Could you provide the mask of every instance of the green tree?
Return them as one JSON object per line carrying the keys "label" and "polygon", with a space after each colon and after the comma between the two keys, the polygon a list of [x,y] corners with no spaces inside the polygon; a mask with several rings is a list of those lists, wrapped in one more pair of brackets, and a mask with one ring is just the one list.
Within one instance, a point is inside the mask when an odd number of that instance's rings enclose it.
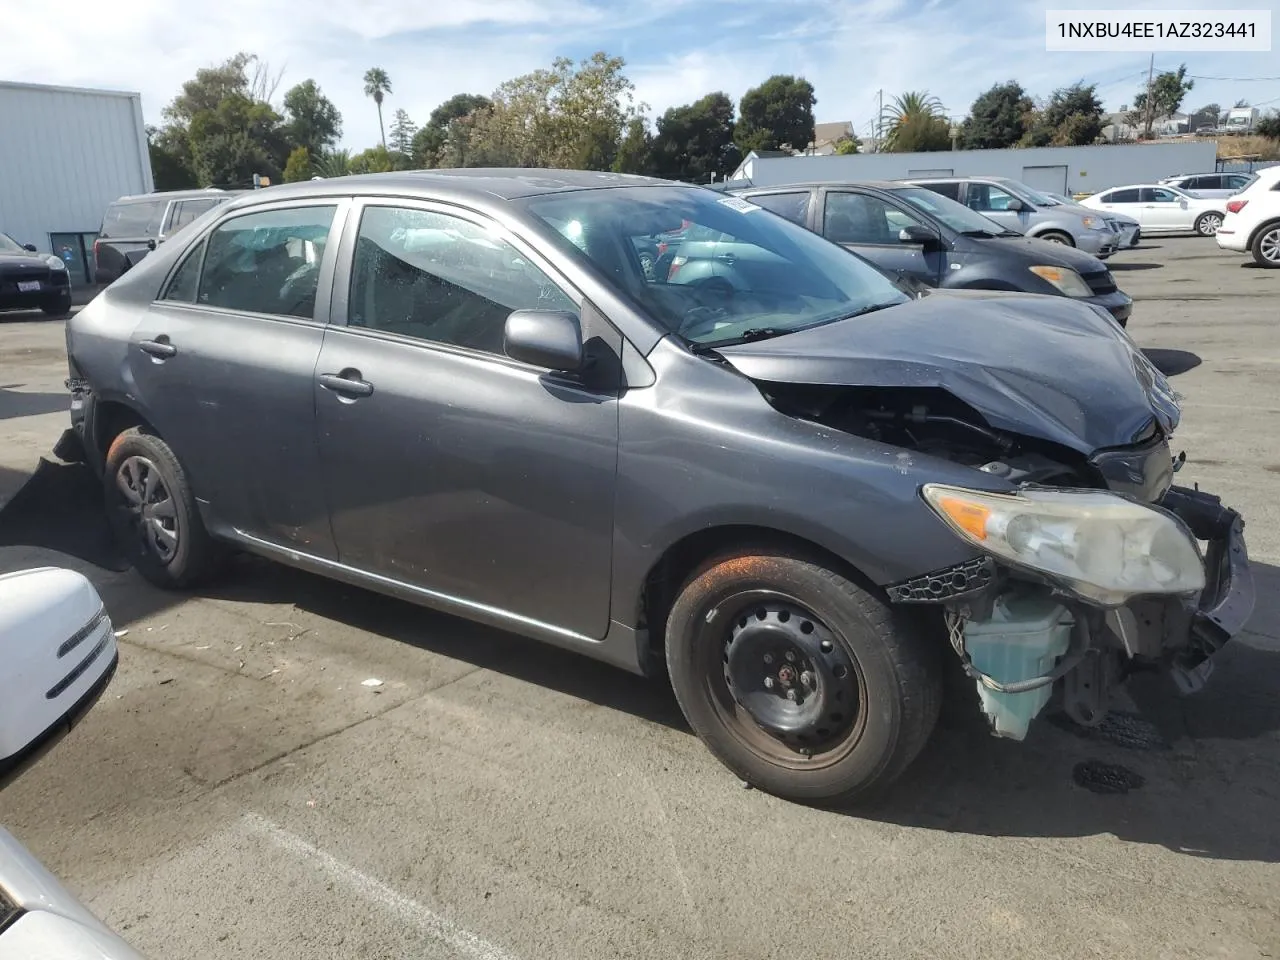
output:
{"label": "green tree", "polygon": [[1142,125],[1141,139],[1151,139],[1154,121],[1160,117],[1170,116],[1178,111],[1186,95],[1194,86],[1194,80],[1186,77],[1186,65],[1182,63],[1176,71],[1162,72],[1155,77],[1150,86],[1150,96],[1145,88],[1135,96],[1133,106],[1126,119],[1132,126]]}
{"label": "green tree", "polygon": [[910,91],[896,97],[884,110],[881,120],[885,133],[882,149],[886,152],[923,152],[949,150],[951,146],[950,125],[940,100],[926,91]]}
{"label": "green tree", "polygon": [[616,156],[613,163],[613,170],[620,173],[639,174],[652,174],[652,161],[653,139],[644,116],[636,116],[629,121],[619,144]]}
{"label": "green tree", "polygon": [[199,185],[189,164],[190,148],[185,135],[185,130],[164,130],[150,125],[145,128],[155,189],[164,191],[198,187]]}
{"label": "green tree", "polygon": [[333,103],[323,95],[314,80],[308,79],[289,89],[284,95],[283,102],[288,138],[294,145],[305,147],[310,155],[317,156],[337,142],[341,134],[341,114]]}
{"label": "green tree", "polygon": [[349,163],[349,173],[354,174],[381,173],[390,172],[396,169],[396,163],[395,158],[391,151],[379,144],[352,156]]}
{"label": "green tree", "polygon": [[351,173],[351,156],[349,150],[343,149],[333,149],[319,154],[312,163],[313,174],[328,178],[342,177]]}
{"label": "green tree", "polygon": [[298,182],[309,180],[313,174],[311,156],[307,147],[301,145],[294,148],[290,153],[284,168],[283,177],[284,182]]}
{"label": "green tree", "polygon": [[858,153],[862,145],[861,141],[855,134],[842,138],[835,143],[834,148],[835,155],[850,155]]}
{"label": "green tree", "polygon": [[1035,113],[1031,126],[1019,145],[1024,147],[1086,145],[1094,143],[1100,135],[1103,127],[1103,110],[1101,102],[1096,95],[1096,85],[1075,84],[1055,90],[1044,107]]}
{"label": "green tree", "polygon": [[733,103],[725,93],[715,92],[701,98],[692,104],[668,109],[657,121],[652,146],[652,168],[656,176],[688,182],[707,183],[714,176],[721,180],[733,172],[741,161],[742,154],[735,140],[735,123]]}
{"label": "green tree", "polygon": [[550,70],[539,70],[508,81],[497,89],[488,109],[471,113],[467,164],[485,166],[550,167],[606,170],[612,168],[623,132],[630,120],[641,112],[633,100],[633,85],[623,72],[624,60],[599,52],[577,64],[567,58],[558,58]]}
{"label": "green tree", "polygon": [[1034,103],[1020,84],[1012,80],[1002,84],[996,84],[976,98],[961,128],[961,144],[966,149],[997,149],[1015,146],[1027,132],[1034,114]]}
{"label": "green tree", "polygon": [[413,140],[418,128],[410,118],[406,110],[399,108],[394,113],[391,128],[391,136],[390,145],[391,149],[405,156],[411,156]]}
{"label": "green tree", "polygon": [[385,151],[387,147],[385,128],[383,120],[382,105],[386,94],[391,92],[391,81],[386,71],[378,67],[368,69],[364,75],[364,94],[373,99],[377,108],[382,145]]}
{"label": "green tree", "polygon": [[437,107],[431,114],[426,124],[414,135],[410,150],[416,167],[427,169],[444,166],[466,166],[472,114],[490,109],[491,103],[488,97],[472,94],[457,94]]}
{"label": "green tree", "polygon": [[734,139],[743,155],[751,151],[790,149],[796,151],[804,150],[814,139],[813,107],[817,103],[813,86],[802,78],[785,75],[773,75],[759,86],[747,91],[741,99]]}
{"label": "green tree", "polygon": [[1259,136],[1273,140],[1280,141],[1280,112],[1273,112],[1266,117],[1261,118],[1257,123],[1254,129]]}

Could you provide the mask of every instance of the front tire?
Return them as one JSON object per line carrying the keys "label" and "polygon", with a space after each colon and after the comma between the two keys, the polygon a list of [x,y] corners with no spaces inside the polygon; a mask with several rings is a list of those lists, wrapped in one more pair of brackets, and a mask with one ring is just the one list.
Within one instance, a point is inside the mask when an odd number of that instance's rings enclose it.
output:
{"label": "front tire", "polygon": [[746,782],[767,792],[803,803],[836,805],[867,798],[892,783],[921,751],[935,725],[942,695],[938,654],[902,615],[842,574],[807,557],[781,550],[763,549],[719,557],[703,566],[683,587],[666,622],[666,657],[673,688],[688,722],[714,755]]}
{"label": "front tire", "polygon": [[1068,234],[1058,231],[1048,231],[1038,235],[1035,239],[1039,239],[1052,243],[1056,243],[1074,247],[1075,245],[1073,238]]}
{"label": "front tire", "polygon": [[1280,221],[1265,226],[1258,231],[1251,244],[1251,252],[1256,263],[1261,267],[1275,269],[1280,268]]}
{"label": "front tire", "polygon": [[174,589],[190,586],[213,573],[222,553],[205,528],[188,479],[174,452],[162,439],[140,428],[129,428],[114,438],[107,453],[103,476],[107,513],[118,543],[126,558],[144,578],[159,587]]}
{"label": "front tire", "polygon": [[1194,227],[1196,232],[1202,236],[1214,236],[1222,225],[1223,217],[1221,214],[1214,212],[1208,212],[1199,216],[1195,222]]}

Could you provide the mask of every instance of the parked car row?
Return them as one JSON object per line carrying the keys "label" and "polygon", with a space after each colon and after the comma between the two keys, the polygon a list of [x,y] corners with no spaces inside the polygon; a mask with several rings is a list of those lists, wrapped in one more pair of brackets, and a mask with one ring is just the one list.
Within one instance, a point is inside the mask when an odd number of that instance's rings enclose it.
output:
{"label": "parked car row", "polygon": [[[1101,263],[1082,250],[1023,236],[936,192],[909,184],[812,185],[737,196],[645,178],[594,172],[467,170],[375,175],[281,186],[222,203],[139,262],[67,323],[71,425],[56,452],[85,460],[100,477],[113,528],[136,569],[161,587],[184,587],[214,576],[232,547],[566,647],[648,676],[668,675],[691,728],[743,780],[784,797],[823,804],[859,799],[897,779],[922,749],[939,714],[944,657],[956,657],[995,733],[1020,740],[1056,689],[1069,716],[1090,725],[1105,718],[1110,688],[1138,666],[1166,669],[1187,690],[1203,685],[1216,653],[1251,614],[1251,581],[1240,516],[1208,493],[1177,487],[1170,440],[1181,416],[1172,388],[1118,325],[1130,307]],[[951,275],[981,279],[999,288],[945,289]],[[923,271],[937,286],[906,282]]]}

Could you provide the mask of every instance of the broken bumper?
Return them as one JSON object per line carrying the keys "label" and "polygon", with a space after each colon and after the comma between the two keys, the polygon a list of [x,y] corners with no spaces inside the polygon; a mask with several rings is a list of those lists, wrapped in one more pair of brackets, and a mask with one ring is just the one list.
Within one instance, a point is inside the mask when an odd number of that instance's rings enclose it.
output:
{"label": "broken bumper", "polygon": [[1184,642],[1179,644],[1176,637],[1166,637],[1166,645],[1176,649],[1171,669],[1175,680],[1184,691],[1193,692],[1201,688],[1211,672],[1213,655],[1242,630],[1252,613],[1255,601],[1253,578],[1243,533],[1244,522],[1239,513],[1223,505],[1218,497],[1196,490],[1173,487],[1164,496],[1160,505],[1180,518],[1198,539],[1207,543],[1205,566],[1206,585],[1197,603],[1190,609]]}

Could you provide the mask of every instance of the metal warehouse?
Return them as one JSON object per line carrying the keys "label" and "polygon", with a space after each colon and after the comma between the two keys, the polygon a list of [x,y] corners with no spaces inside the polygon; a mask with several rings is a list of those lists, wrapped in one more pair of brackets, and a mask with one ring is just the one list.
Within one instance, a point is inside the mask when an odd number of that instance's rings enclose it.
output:
{"label": "metal warehouse", "polygon": [[1037,189],[1060,193],[1093,193],[1113,186],[1152,181],[1160,178],[1185,173],[1214,172],[1216,162],[1216,142],[1092,146],[813,156],[747,156],[732,179],[748,179],[757,186],[771,186],[791,183],[962,176],[998,176],[1021,181]]}
{"label": "metal warehouse", "polygon": [[93,241],[97,237],[107,205],[122,195],[151,192],[153,180],[139,93],[0,82],[0,230],[23,244],[32,243],[42,252],[54,253],[66,260],[74,286],[91,283]]}

